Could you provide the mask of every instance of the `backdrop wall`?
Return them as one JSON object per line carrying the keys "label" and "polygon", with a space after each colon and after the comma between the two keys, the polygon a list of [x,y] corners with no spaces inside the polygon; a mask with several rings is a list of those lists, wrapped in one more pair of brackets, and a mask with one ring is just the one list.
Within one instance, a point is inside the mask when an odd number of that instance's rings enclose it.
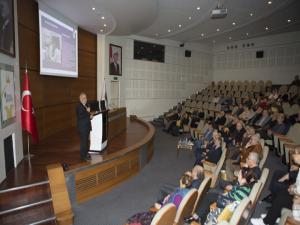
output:
{"label": "backdrop wall", "polygon": [[[107,36],[105,42],[105,46],[106,50],[104,56],[106,60],[105,67],[105,75],[106,83],[111,84],[114,82],[109,82],[113,76],[109,76],[108,66],[109,60],[108,55],[110,43],[122,46],[123,53],[123,75],[118,79],[120,83],[120,100],[121,106],[126,106],[129,114],[135,114],[145,119],[151,119],[166,111],[178,102],[195,92],[203,88],[212,81],[212,57],[211,50],[208,46],[204,46],[199,44],[188,44],[183,48],[178,46],[180,43],[169,40],[156,40],[137,36],[123,37]],[[165,63],[153,62],[133,59],[133,52],[134,40],[140,40],[152,43],[162,44],[166,46],[165,51]],[[192,54],[191,58],[186,58],[184,55],[185,48],[191,50]],[[112,99],[113,91],[111,85],[108,85],[109,98]]]}
{"label": "backdrop wall", "polygon": [[[299,74],[300,70],[300,32],[292,32],[278,35],[275,35],[229,43],[221,45],[216,45],[213,49],[213,78],[215,81],[222,80],[271,80],[275,84],[287,84],[291,82],[296,74]],[[260,51],[264,51],[264,58],[256,58],[256,51]]]}

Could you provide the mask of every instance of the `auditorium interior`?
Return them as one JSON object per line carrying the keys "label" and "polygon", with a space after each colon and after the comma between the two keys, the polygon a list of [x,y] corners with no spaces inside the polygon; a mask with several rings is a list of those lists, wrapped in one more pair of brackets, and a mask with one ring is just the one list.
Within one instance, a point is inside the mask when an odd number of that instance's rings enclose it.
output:
{"label": "auditorium interior", "polygon": [[0,225],[7,225],[185,225],[300,225],[300,123],[300,0],[60,0],[0,0],[0,172]]}

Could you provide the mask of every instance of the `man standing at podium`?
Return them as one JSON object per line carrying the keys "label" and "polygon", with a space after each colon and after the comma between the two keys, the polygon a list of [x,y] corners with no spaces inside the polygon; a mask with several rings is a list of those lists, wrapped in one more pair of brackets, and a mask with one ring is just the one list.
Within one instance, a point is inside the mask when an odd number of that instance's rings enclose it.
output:
{"label": "man standing at podium", "polygon": [[90,111],[90,107],[88,107],[87,102],[87,97],[85,93],[81,93],[79,96],[79,102],[76,108],[77,122],[77,126],[80,136],[80,155],[82,160],[87,161],[91,159],[90,155],[88,153],[88,148],[89,148],[88,144],[89,136],[91,129],[91,124],[90,117],[91,119]]}

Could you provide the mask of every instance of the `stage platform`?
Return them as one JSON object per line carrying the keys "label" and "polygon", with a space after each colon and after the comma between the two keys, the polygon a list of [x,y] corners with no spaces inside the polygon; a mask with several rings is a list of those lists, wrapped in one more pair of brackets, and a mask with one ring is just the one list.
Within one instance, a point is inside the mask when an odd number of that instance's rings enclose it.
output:
{"label": "stage platform", "polygon": [[[138,166],[140,169],[146,161],[147,163],[151,159],[153,151],[153,141],[155,130],[151,124],[137,118],[132,119],[126,118],[126,129],[109,140],[107,148],[101,152],[101,154],[92,154],[92,160],[88,162],[82,162],[80,159],[79,149],[80,143],[79,136],[75,127],[70,129],[59,132],[45,139],[38,144],[31,147],[31,153],[35,155],[30,160],[24,159],[20,162],[17,168],[10,172],[0,186],[0,190],[11,188],[43,181],[48,180],[47,175],[46,166],[50,164],[59,163],[59,164],[64,163],[69,165],[69,169],[65,174],[68,176],[76,176],[82,172],[90,169],[99,168],[103,165],[107,167],[107,163],[115,164],[114,160],[116,160],[116,165],[128,156],[132,158],[132,154],[135,154],[137,158],[144,147],[146,150],[146,159],[139,159]],[[130,175],[135,174],[131,170]],[[135,172],[139,170],[134,169]]]}

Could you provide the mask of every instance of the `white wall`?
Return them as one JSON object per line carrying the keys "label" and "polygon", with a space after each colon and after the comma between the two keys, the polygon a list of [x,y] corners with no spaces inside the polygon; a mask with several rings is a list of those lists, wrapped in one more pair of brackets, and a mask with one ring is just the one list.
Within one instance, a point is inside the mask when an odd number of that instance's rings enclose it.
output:
{"label": "white wall", "polygon": [[[228,43],[224,45],[216,45],[213,49],[213,78],[215,81],[222,80],[272,80],[274,84],[287,84],[291,82],[296,74],[300,74],[300,32],[292,32],[283,34],[269,36],[241,41]],[[260,59],[256,59],[256,51],[260,50],[264,50],[264,58]],[[244,47],[241,45],[253,42],[254,46]],[[231,47],[237,45],[237,48],[227,50],[227,46]]]}
{"label": "white wall", "polygon": [[[184,48],[179,47],[180,43],[169,40],[158,40],[135,36],[123,37],[108,36],[105,40],[105,55],[106,59],[105,68],[105,78],[107,83],[114,76],[109,76],[108,49],[110,43],[122,46],[122,54],[123,64],[122,75],[119,79],[121,90],[121,106],[126,106],[128,115],[133,114],[145,119],[151,119],[160,115],[185,98],[206,86],[212,81],[212,59],[211,50],[208,46],[204,46],[199,44],[186,44]],[[165,45],[165,63],[152,62],[133,59],[133,44],[134,40],[140,40]],[[185,49],[191,50],[192,54],[191,58],[185,58],[184,53]],[[103,41],[98,40],[98,44],[103,45]],[[108,87],[108,92],[110,91],[110,87]]]}
{"label": "white wall", "polygon": [[15,135],[15,141],[16,159],[17,163],[21,161],[23,157],[22,133],[21,129],[20,98],[20,84],[19,61],[18,38],[17,15],[17,0],[14,1],[15,11],[15,45],[16,57],[14,58],[0,53],[0,63],[6,64],[15,66],[14,67],[15,89],[16,111],[16,122],[4,128],[1,127],[0,132],[0,183],[6,178],[5,168],[4,145],[4,139],[14,133]]}

